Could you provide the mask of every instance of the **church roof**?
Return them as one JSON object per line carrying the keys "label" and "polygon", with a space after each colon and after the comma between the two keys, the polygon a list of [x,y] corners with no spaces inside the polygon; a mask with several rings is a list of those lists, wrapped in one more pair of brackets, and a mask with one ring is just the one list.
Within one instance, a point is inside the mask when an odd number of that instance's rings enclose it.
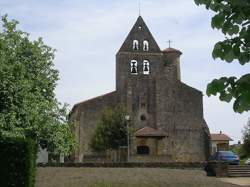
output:
{"label": "church roof", "polygon": [[110,100],[114,102],[114,104],[116,99],[114,99],[116,96],[117,92],[115,91],[101,95],[97,97],[92,98],[81,102],[74,105],[69,115],[69,116],[78,108],[84,106],[89,106],[87,107],[93,106],[93,104],[101,105],[100,104],[104,102],[102,101],[108,100],[108,101]]}
{"label": "church roof", "polygon": [[233,141],[228,135],[221,133],[217,134],[211,134],[211,140],[214,141]]}
{"label": "church roof", "polygon": [[166,136],[165,133],[158,129],[156,129],[149,127],[145,127],[141,129],[140,129],[135,132],[135,136],[138,137],[164,137]]}
{"label": "church roof", "polygon": [[[161,50],[158,45],[153,36],[148,28],[146,24],[141,16],[138,17],[138,18],[128,35],[118,52],[143,52],[142,47],[143,42],[145,41],[149,42],[149,50],[146,52],[161,52]],[[138,51],[134,51],[132,48],[132,45],[134,40],[137,40],[139,44],[139,49]]]}

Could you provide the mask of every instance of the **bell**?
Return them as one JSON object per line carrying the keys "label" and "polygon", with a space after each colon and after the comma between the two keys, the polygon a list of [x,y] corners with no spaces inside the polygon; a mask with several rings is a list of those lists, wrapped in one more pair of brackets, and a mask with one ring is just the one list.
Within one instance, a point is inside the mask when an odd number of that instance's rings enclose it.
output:
{"label": "bell", "polygon": [[146,63],[144,66],[144,71],[147,72],[149,71],[148,65]]}
{"label": "bell", "polygon": [[131,73],[136,74],[137,72],[137,70],[135,66],[132,66],[132,70]]}

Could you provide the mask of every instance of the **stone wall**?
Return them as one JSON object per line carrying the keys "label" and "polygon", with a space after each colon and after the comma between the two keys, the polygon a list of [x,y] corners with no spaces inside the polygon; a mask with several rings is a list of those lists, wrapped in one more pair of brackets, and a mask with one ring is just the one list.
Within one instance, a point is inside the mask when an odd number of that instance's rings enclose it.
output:
{"label": "stone wall", "polygon": [[92,154],[90,143],[91,137],[92,137],[95,130],[97,124],[100,119],[103,110],[107,107],[113,107],[117,105],[118,103],[117,96],[116,92],[112,92],[102,96],[83,102],[76,105],[74,107],[72,110],[70,117],[70,121],[74,124],[73,128],[72,128],[75,133],[77,142],[79,148],[75,151],[74,158],[75,162],[82,162],[84,156],[87,156]]}

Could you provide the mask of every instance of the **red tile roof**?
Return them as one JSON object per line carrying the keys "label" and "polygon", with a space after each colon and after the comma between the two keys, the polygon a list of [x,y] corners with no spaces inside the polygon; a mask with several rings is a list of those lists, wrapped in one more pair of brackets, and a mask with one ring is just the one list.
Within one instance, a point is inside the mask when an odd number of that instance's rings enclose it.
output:
{"label": "red tile roof", "polygon": [[225,134],[221,133],[217,134],[211,134],[211,140],[214,141],[233,141],[230,137]]}
{"label": "red tile roof", "polygon": [[135,136],[138,137],[164,137],[166,136],[165,133],[158,129],[156,129],[149,127],[145,127],[141,129],[139,129],[139,130],[135,132]]}

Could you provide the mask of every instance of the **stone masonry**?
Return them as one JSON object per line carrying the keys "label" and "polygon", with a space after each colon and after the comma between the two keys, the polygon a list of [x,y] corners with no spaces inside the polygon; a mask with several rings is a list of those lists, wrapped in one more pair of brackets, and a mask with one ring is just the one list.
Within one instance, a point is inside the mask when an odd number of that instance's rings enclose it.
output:
{"label": "stone masonry", "polygon": [[104,108],[108,106],[115,106],[119,104],[125,105],[131,118],[130,125],[137,131],[131,135],[130,150],[130,161],[139,162],[192,162],[205,161],[210,151],[210,135],[208,127],[203,116],[203,109],[202,92],[181,82],[180,67],[180,57],[182,53],[178,50],[171,48],[161,50],[152,35],[141,16],[139,16],[136,22],[116,56],[116,91],[104,95],[99,97],[76,104],[73,108],[70,115],[70,119],[73,124],[72,128],[75,134],[79,147],[73,156],[74,162],[84,162],[87,157],[93,154],[89,144],[97,123]]}

